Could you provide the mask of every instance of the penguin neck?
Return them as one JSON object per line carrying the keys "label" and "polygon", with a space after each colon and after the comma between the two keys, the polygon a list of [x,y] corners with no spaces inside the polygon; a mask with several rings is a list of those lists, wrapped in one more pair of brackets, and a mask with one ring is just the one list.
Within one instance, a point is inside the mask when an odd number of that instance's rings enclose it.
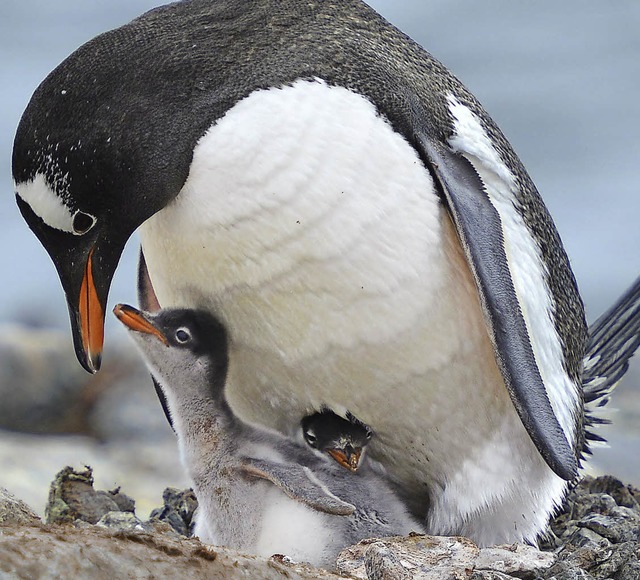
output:
{"label": "penguin neck", "polygon": [[185,389],[183,384],[178,384],[178,389],[167,388],[163,387],[166,394],[174,426],[184,452],[194,451],[199,457],[203,452],[214,462],[229,451],[233,446],[234,435],[240,430],[242,425],[231,409],[225,397],[223,388],[217,380],[208,385],[189,390]]}

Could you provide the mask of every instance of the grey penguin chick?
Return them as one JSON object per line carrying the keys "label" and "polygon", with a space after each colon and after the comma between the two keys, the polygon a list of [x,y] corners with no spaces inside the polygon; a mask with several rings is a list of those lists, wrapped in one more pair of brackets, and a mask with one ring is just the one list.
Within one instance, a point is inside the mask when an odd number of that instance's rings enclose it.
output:
{"label": "grey penguin chick", "polygon": [[153,316],[126,305],[117,305],[113,312],[129,330],[164,393],[178,439],[182,460],[193,481],[199,504],[194,532],[203,541],[265,556],[279,553],[320,566],[333,566],[340,550],[365,538],[407,534],[412,531],[423,532],[422,526],[414,520],[383,478],[370,470],[365,473],[350,473],[337,464],[318,457],[308,448],[277,432],[245,423],[234,414],[225,397],[224,390],[228,364],[228,344],[225,328],[209,312],[189,310],[162,310]]}
{"label": "grey penguin chick", "polygon": [[359,467],[373,434],[370,427],[348,412],[345,419],[327,407],[323,407],[320,411],[306,416],[301,421],[302,434],[305,441],[310,447],[317,450],[321,453],[326,454],[343,467],[355,472]]}

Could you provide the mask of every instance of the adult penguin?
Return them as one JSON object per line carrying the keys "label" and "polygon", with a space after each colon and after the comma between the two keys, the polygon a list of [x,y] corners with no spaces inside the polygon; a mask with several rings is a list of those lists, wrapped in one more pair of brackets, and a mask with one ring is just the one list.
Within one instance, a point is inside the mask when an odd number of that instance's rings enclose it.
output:
{"label": "adult penguin", "polygon": [[577,473],[584,442],[584,409],[581,376],[587,334],[582,305],[563,247],[550,217],[524,167],[480,104],[444,66],[360,1],[244,0],[188,0],[159,8],[84,45],[54,70],[36,91],[19,125],[13,153],[13,171],[19,209],[54,261],[68,301],[77,356],[90,373],[99,370],[108,288],[126,240],[139,227],[142,241],[140,280],[144,305],[185,306],[213,311],[229,329],[231,342],[228,395],[233,409],[243,418],[292,433],[303,416],[322,406],[349,409],[377,433],[369,453],[384,465],[413,512],[424,518],[431,533],[468,535],[481,544],[535,539]]}

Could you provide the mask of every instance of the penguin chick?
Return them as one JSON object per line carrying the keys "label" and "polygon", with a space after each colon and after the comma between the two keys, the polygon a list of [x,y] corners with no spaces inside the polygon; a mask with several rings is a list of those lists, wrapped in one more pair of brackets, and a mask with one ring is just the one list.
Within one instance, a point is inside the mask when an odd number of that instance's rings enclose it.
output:
{"label": "penguin chick", "polygon": [[355,472],[363,459],[366,448],[373,435],[372,429],[349,412],[344,419],[327,407],[323,407],[320,411],[306,416],[301,421],[302,432],[305,442],[311,447],[322,453],[326,453],[340,465],[349,470]]}
{"label": "penguin chick", "polygon": [[277,432],[245,423],[236,416],[227,401],[224,392],[228,363],[228,345],[225,328],[208,312],[188,310],[162,310],[152,315],[125,305],[117,305],[113,312],[129,330],[164,394],[177,436],[183,463],[192,479],[199,504],[194,532],[201,540],[264,556],[279,553],[320,566],[333,566],[338,553],[344,548],[365,538],[407,534],[412,531],[423,532],[422,526],[415,521],[381,475],[369,470],[353,473],[310,452],[309,448]]}

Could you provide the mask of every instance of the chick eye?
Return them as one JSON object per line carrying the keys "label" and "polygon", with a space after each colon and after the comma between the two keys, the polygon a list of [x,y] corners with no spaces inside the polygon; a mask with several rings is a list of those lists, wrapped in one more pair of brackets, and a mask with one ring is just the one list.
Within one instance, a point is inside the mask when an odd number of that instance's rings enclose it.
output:
{"label": "chick eye", "polygon": [[175,336],[176,340],[180,343],[184,343],[188,342],[191,338],[190,334],[186,328],[180,328],[175,332]]}
{"label": "chick eye", "polygon": [[95,217],[87,213],[77,210],[73,216],[72,226],[74,233],[78,235],[82,235],[86,233],[91,229],[92,229],[96,222],[97,221]]}
{"label": "chick eye", "polygon": [[366,439],[369,440],[371,439],[373,434],[371,430],[367,430],[366,435]]}
{"label": "chick eye", "polygon": [[307,430],[304,434],[305,439],[309,445],[314,446],[314,448],[317,441],[317,440],[316,436],[312,433],[308,431]]}

